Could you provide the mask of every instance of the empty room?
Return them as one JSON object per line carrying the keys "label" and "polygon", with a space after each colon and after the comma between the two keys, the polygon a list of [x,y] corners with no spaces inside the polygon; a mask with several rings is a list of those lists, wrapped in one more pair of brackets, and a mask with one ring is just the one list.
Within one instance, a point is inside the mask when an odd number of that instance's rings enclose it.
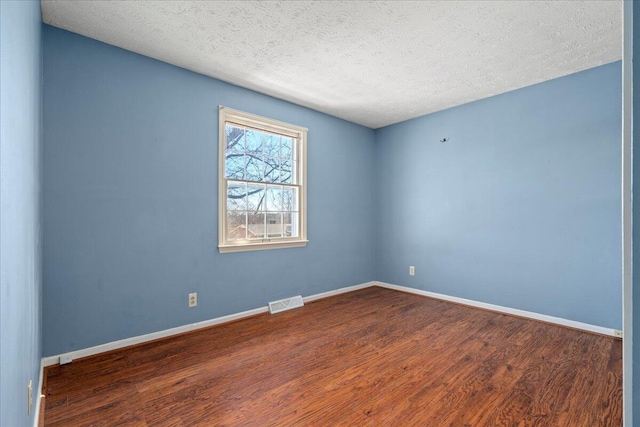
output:
{"label": "empty room", "polygon": [[636,57],[640,58],[639,6],[625,1],[216,1],[0,0],[0,427],[63,426],[262,426],[597,427],[640,426],[639,332],[640,304],[634,284],[640,282],[640,233],[634,238],[633,222],[640,223],[640,196],[633,197],[633,182],[640,182],[640,161],[633,158],[634,128],[640,128],[640,106],[634,109]]}

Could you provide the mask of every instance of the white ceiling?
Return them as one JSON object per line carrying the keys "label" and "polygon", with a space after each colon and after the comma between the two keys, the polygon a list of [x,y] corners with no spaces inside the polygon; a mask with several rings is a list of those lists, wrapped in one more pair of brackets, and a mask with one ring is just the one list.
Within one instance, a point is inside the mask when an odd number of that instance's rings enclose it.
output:
{"label": "white ceiling", "polygon": [[42,0],[43,22],[216,78],[302,105],[373,128],[380,127],[621,59],[621,1],[375,1],[371,2],[269,1],[164,1]]}

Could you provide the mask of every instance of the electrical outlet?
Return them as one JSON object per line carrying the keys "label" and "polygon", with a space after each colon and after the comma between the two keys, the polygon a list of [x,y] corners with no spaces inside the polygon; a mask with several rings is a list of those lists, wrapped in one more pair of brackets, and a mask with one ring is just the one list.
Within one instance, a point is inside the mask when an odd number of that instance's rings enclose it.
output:
{"label": "electrical outlet", "polygon": [[193,307],[197,306],[197,293],[190,293],[189,296],[189,307]]}
{"label": "electrical outlet", "polygon": [[623,332],[620,330],[614,330],[614,336],[619,338],[623,338]]}
{"label": "electrical outlet", "polygon": [[27,391],[28,393],[28,415],[32,414],[31,413],[32,407],[32,380],[30,379],[28,383]]}
{"label": "electrical outlet", "polygon": [[411,276],[415,276],[415,268],[414,266],[410,266],[409,269],[409,273]]}

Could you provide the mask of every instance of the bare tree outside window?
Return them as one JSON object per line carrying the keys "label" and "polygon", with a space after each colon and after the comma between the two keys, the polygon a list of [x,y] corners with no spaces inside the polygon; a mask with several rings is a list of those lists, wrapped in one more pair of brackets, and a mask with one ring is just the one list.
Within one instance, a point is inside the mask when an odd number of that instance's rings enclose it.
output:
{"label": "bare tree outside window", "polygon": [[301,143],[301,139],[289,135],[225,120],[224,125],[224,172],[226,205],[225,214],[224,241],[231,243],[274,241],[301,238],[301,184],[299,176]]}

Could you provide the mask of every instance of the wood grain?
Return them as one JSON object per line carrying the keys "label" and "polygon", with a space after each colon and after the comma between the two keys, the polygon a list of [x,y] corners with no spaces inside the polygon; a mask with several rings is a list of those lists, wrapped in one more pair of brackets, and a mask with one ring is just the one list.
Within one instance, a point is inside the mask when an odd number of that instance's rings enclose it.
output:
{"label": "wood grain", "polygon": [[558,426],[622,426],[621,340],[396,291],[374,287],[313,302],[302,308],[273,315],[265,314],[83,359],[67,365],[48,367],[45,372],[44,425],[51,426],[356,426]]}

